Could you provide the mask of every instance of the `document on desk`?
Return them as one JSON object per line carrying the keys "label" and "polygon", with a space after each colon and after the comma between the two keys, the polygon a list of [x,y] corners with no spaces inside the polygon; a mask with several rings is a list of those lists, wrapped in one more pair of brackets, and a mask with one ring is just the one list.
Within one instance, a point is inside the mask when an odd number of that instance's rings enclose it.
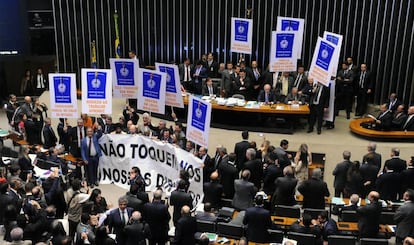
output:
{"label": "document on desk", "polygon": [[276,108],[276,110],[284,110],[285,108],[285,106],[281,105],[277,105]]}
{"label": "document on desk", "polygon": [[332,204],[337,205],[345,205],[345,203],[342,198],[337,197],[333,197],[331,201]]}
{"label": "document on desk", "polygon": [[260,104],[256,101],[248,101],[245,106],[245,108],[255,109],[259,109],[260,108]]}

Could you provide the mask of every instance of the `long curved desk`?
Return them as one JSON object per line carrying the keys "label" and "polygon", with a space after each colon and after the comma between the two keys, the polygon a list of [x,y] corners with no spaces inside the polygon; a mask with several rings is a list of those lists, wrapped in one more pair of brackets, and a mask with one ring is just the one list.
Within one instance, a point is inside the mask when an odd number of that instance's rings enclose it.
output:
{"label": "long curved desk", "polygon": [[361,123],[365,123],[374,121],[370,118],[362,118],[360,119],[356,119],[350,122],[349,128],[355,134],[369,138],[382,139],[397,139],[399,140],[414,139],[414,131],[382,131],[364,128],[361,125]]}

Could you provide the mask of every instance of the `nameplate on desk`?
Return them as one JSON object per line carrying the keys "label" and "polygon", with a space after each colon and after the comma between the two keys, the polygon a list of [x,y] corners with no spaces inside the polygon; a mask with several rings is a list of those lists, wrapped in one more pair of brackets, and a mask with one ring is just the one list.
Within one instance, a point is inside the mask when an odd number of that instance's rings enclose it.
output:
{"label": "nameplate on desk", "polygon": [[338,222],[338,226],[341,227],[345,228],[349,228],[351,226],[349,224],[339,223]]}
{"label": "nameplate on desk", "polygon": [[298,104],[291,104],[291,109],[299,109],[300,107],[300,105]]}
{"label": "nameplate on desk", "polygon": [[285,108],[285,106],[279,105],[277,105],[276,108],[276,110],[284,110]]}

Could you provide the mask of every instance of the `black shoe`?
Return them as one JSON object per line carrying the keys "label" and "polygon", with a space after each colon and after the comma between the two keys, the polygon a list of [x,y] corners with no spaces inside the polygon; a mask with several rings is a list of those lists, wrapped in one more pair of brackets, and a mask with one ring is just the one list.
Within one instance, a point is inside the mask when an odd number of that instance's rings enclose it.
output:
{"label": "black shoe", "polygon": [[318,130],[317,133],[319,136],[321,134],[321,130]]}
{"label": "black shoe", "polygon": [[95,186],[96,185],[92,184],[91,183],[90,188],[94,188]]}
{"label": "black shoe", "polygon": [[99,186],[99,182],[97,180],[95,183],[96,184],[94,185],[98,187]]}
{"label": "black shoe", "polygon": [[327,126],[328,131],[330,129],[334,129],[336,127],[334,125],[331,125]]}
{"label": "black shoe", "polygon": [[313,131],[313,129],[308,129],[307,133],[312,133]]}
{"label": "black shoe", "polygon": [[350,119],[350,115],[348,114],[346,117],[346,119]]}

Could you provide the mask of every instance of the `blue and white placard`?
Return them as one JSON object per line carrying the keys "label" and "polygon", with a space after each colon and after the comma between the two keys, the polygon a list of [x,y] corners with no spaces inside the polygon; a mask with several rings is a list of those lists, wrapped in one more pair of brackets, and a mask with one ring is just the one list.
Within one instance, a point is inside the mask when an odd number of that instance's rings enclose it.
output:
{"label": "blue and white placard", "polygon": [[297,57],[296,57],[298,45],[296,44],[298,40],[296,37],[296,32],[278,31],[272,31],[272,37],[270,66],[269,68],[272,73],[278,71],[283,72],[287,72],[296,71],[297,61]]}
{"label": "blue and white placard", "polygon": [[112,114],[112,71],[109,69],[82,69],[81,73],[82,81],[82,113],[95,114],[95,115],[104,114]]}
{"label": "blue and white placard", "polygon": [[331,79],[331,72],[333,68],[334,63],[334,55],[336,51],[337,46],[326,40],[319,37],[318,38],[309,72],[308,76],[314,78],[314,80],[328,87]]}
{"label": "blue and white placard", "polygon": [[52,118],[79,118],[77,103],[76,90],[76,74],[68,74],[50,73],[49,76],[50,99],[50,109]]}
{"label": "blue and white placard", "polygon": [[189,97],[188,112],[187,125],[186,136],[187,140],[189,140],[201,146],[208,147],[208,139],[210,127],[211,115],[211,104],[199,98],[192,96]]}
{"label": "blue and white placard", "polygon": [[336,77],[337,72],[339,64],[339,60],[341,48],[343,37],[342,35],[330,32],[325,31],[323,37],[323,38],[337,46],[334,54],[333,61],[333,65],[332,69],[331,74],[332,77]]}
{"label": "blue and white placard", "polygon": [[180,83],[178,67],[176,65],[170,64],[159,63],[155,63],[156,70],[162,72],[166,74],[166,89],[165,104],[171,106],[180,108],[184,108],[183,100],[181,90],[181,83]]}
{"label": "blue and white placard", "polygon": [[252,52],[252,45],[253,23],[253,19],[237,18],[233,17],[231,20],[231,46],[230,48],[231,52],[249,54],[253,53]]}
{"label": "blue and white placard", "polygon": [[296,51],[297,49],[296,57],[297,59],[301,59],[301,55],[303,39],[304,27],[304,19],[287,17],[278,16],[277,19],[277,27],[276,31],[296,32],[297,43],[296,41]]}
{"label": "blue and white placard", "polygon": [[162,72],[152,70],[144,69],[138,69],[138,79],[140,82],[140,86],[138,86],[138,98],[137,109],[141,110],[163,114],[165,113],[166,74]]}
{"label": "blue and white placard", "polygon": [[138,75],[137,70],[139,67],[139,63],[137,59],[120,59],[110,58],[110,67],[112,71],[113,79],[113,94],[114,98],[132,98],[136,99],[138,96]]}

